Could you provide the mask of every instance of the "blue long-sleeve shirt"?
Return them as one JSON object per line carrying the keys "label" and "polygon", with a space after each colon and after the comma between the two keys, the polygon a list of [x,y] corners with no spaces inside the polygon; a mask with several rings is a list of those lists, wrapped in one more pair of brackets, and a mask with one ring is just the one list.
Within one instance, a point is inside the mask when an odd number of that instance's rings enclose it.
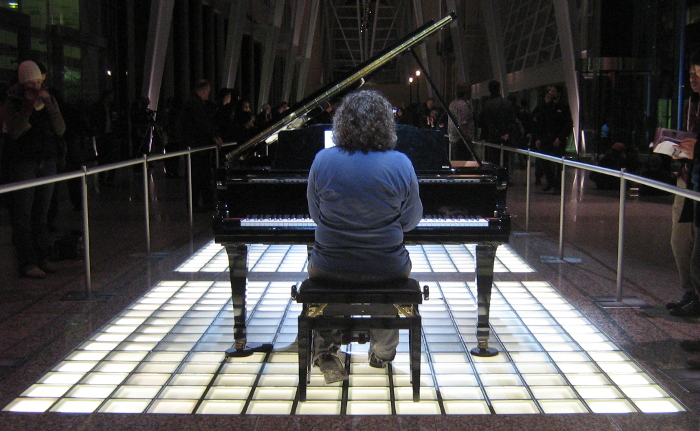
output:
{"label": "blue long-sleeve shirt", "polygon": [[419,195],[418,181],[411,162],[406,155],[397,151],[374,152],[349,154],[337,147],[321,150],[315,158],[309,173],[307,196],[310,215],[317,225],[311,259],[315,266],[326,271],[353,274],[398,275],[405,274],[410,268],[409,254],[403,245],[403,233],[416,227],[421,219],[423,210]]}

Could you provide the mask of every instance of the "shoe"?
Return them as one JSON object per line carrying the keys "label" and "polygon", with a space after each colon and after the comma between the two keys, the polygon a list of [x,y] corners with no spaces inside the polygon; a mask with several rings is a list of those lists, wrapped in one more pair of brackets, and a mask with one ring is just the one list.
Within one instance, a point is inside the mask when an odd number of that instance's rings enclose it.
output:
{"label": "shoe", "polygon": [[21,276],[26,278],[35,279],[44,279],[46,278],[46,274],[42,269],[37,266],[32,266],[28,268],[21,272]]}
{"label": "shoe", "polygon": [[46,273],[54,273],[58,271],[59,267],[55,264],[52,262],[47,260],[40,263],[39,264],[39,268],[45,272]]}
{"label": "shoe", "polygon": [[690,352],[700,352],[700,339],[690,339],[686,340],[682,340],[679,344],[680,347],[684,350]]}
{"label": "shoe", "polygon": [[680,317],[700,317],[700,300],[695,298],[683,306],[669,311],[669,315]]}
{"label": "shoe", "polygon": [[686,292],[683,296],[682,298],[677,301],[668,303],[664,306],[669,310],[671,310],[675,309],[680,308],[687,304],[697,297],[694,293],[690,292]]}
{"label": "shoe", "polygon": [[316,359],[315,364],[320,369],[324,376],[325,382],[327,384],[343,381],[348,379],[348,374],[339,358],[332,354],[327,353],[321,355]]}
{"label": "shoe", "polygon": [[374,368],[386,368],[387,364],[391,362],[392,361],[385,360],[378,358],[374,352],[371,352],[369,356],[369,365]]}
{"label": "shoe", "polygon": [[551,191],[553,188],[553,186],[548,184],[548,185],[542,188],[542,192],[546,192],[544,193]]}

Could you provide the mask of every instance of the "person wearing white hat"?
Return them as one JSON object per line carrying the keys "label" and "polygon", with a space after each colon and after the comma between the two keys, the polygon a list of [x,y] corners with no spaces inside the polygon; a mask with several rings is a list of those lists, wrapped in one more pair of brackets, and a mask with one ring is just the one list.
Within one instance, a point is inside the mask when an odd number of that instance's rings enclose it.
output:
{"label": "person wearing white hat", "polygon": [[[43,78],[37,63],[28,60],[21,63],[18,69],[18,83],[9,89],[6,104],[6,116],[7,138],[2,156],[9,159],[9,177],[11,182],[24,181],[57,174],[58,139],[65,131],[65,124],[56,99],[42,88]],[[10,214],[13,231],[13,238],[20,275],[25,277],[38,279],[45,278],[47,272],[53,272],[58,268],[48,260],[51,246],[47,222],[47,214],[53,190],[53,183],[12,192]]]}

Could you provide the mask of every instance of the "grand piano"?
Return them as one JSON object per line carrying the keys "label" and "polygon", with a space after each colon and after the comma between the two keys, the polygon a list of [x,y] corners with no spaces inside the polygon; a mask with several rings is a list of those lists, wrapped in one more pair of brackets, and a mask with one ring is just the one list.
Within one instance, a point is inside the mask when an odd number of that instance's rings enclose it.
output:
{"label": "grand piano", "polygon": [[[401,54],[412,51],[413,47],[449,24],[456,16],[451,14],[436,22],[430,22],[398,41],[380,54],[360,65],[343,80],[328,85],[290,109],[288,114],[227,154],[227,163],[217,171],[217,210],[213,220],[214,240],[225,247],[228,255],[234,314],[234,342],[226,356],[247,356],[256,351],[269,351],[273,346],[248,343],[246,331],[246,308],[247,256],[249,244],[313,244],[315,224],[308,216],[306,190],[308,173],[315,154],[322,149],[332,126],[328,124],[312,124],[316,113],[321,113],[330,100],[353,90],[377,69]],[[424,130],[397,124],[397,150],[405,153],[412,161],[418,177],[424,215],[418,227],[404,235],[405,244],[476,244],[476,274],[478,307],[477,326],[477,345],[470,351],[475,356],[493,356],[499,352],[489,346],[489,313],[495,255],[498,245],[509,242],[510,220],[506,205],[507,171],[502,167],[482,162],[470,146],[473,160],[455,165],[449,161],[446,138],[441,132]],[[436,95],[445,106],[445,102],[433,86]]]}

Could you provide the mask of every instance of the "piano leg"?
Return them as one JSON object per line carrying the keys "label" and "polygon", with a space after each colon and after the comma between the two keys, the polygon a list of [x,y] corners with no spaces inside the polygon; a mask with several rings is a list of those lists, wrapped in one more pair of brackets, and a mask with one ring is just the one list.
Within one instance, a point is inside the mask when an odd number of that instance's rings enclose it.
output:
{"label": "piano leg", "polygon": [[490,357],[498,354],[498,350],[487,346],[490,334],[489,319],[490,304],[493,279],[493,273],[495,257],[497,245],[489,243],[482,243],[476,245],[476,273],[478,312],[477,323],[477,346],[470,351],[473,356]]}
{"label": "piano leg", "polygon": [[226,350],[226,357],[240,357],[249,356],[256,352],[268,352],[272,351],[273,344],[261,344],[253,345],[247,343],[246,320],[246,297],[247,271],[247,254],[248,248],[246,244],[227,244],[225,247],[228,254],[234,318],[234,343],[232,348]]}

